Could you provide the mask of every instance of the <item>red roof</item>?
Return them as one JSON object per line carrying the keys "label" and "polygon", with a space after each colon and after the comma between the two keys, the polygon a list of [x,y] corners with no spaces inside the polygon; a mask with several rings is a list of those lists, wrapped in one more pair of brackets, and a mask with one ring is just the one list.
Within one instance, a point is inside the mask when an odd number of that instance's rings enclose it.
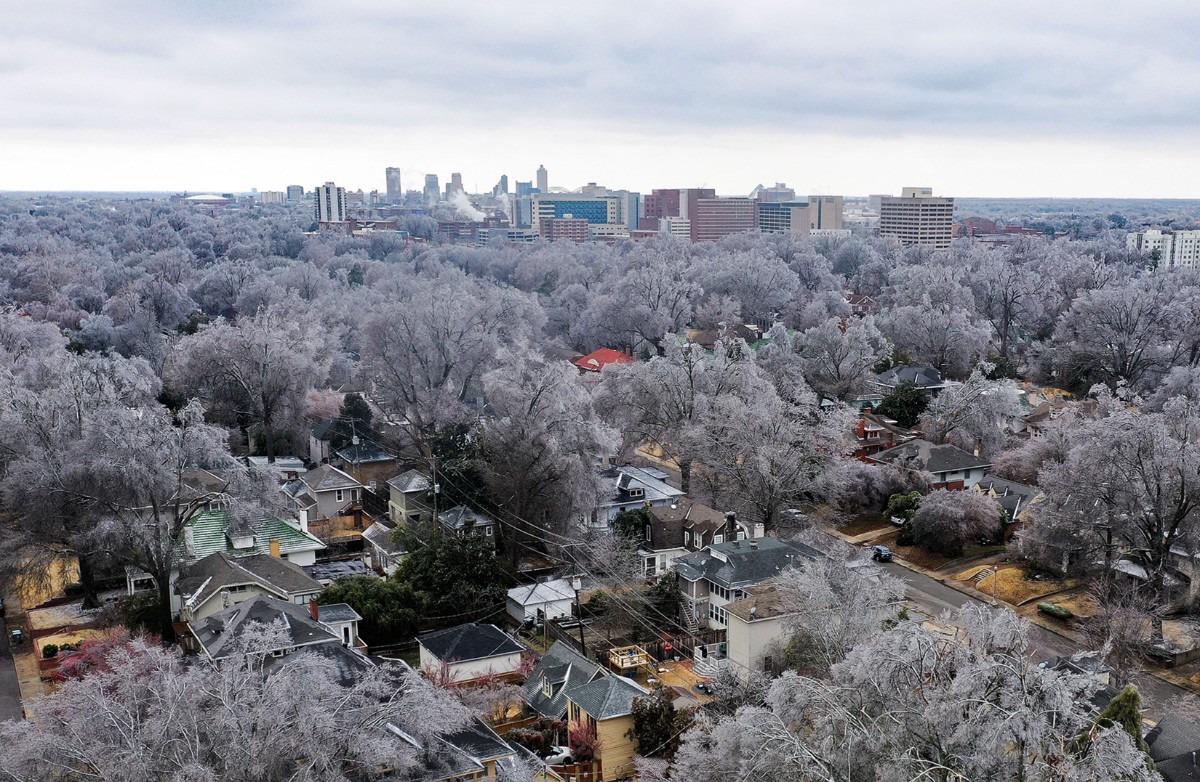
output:
{"label": "red roof", "polygon": [[599,372],[607,365],[617,363],[634,363],[633,358],[621,352],[606,348],[601,348],[587,355],[572,360],[573,364],[584,371]]}

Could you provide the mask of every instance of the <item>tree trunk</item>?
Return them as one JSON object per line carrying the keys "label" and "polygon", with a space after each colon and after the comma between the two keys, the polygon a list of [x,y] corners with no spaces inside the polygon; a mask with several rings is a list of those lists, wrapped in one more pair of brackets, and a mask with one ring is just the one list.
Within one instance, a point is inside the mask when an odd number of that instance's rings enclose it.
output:
{"label": "tree trunk", "polygon": [[684,460],[682,459],[678,461],[681,478],[681,490],[686,494],[690,491],[692,460],[688,459]]}
{"label": "tree trunk", "polygon": [[80,583],[83,597],[82,608],[91,609],[100,607],[95,579],[95,572],[89,556],[85,554],[78,557]]}
{"label": "tree trunk", "polygon": [[174,641],[174,634],[170,595],[170,573],[162,574],[155,574],[159,603],[158,611],[161,639],[164,643],[170,643]]}

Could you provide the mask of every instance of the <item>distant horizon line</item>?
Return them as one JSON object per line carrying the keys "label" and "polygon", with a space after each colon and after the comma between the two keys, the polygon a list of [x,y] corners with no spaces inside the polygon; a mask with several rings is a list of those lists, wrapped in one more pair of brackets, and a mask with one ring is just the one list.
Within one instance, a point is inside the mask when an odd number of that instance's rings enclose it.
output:
{"label": "distant horizon line", "polygon": [[[282,190],[276,191],[265,190],[251,191],[222,191],[215,189],[190,189],[166,191],[158,190],[70,190],[66,189],[26,190],[0,190],[0,195],[107,195],[116,196],[127,195],[172,197],[184,194],[220,194],[227,193],[237,196],[250,196],[267,192],[286,192]],[[1030,200],[1051,201],[1157,201],[1200,202],[1200,195],[1192,197],[1126,196],[1053,196],[1047,195],[1003,196],[969,195],[940,195],[939,197],[970,200],[1005,201],[1026,201]],[[822,193],[810,195],[840,195],[846,199],[867,200],[872,195],[892,195],[887,193],[866,195],[850,194]],[[488,193],[469,193],[466,195],[491,195]],[[374,204],[368,206],[387,206],[387,204]],[[512,198],[516,194],[509,193]],[[311,191],[306,189],[306,194]]]}

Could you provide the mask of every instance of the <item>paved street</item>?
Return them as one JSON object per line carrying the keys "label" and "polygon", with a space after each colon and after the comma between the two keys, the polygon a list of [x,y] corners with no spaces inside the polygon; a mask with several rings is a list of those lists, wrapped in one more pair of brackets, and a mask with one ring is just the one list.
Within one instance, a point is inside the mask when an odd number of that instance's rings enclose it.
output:
{"label": "paved street", "polygon": [[10,719],[21,719],[23,714],[16,672],[11,654],[9,634],[6,622],[0,617],[0,721]]}
{"label": "paved street", "polygon": [[[904,581],[908,587],[908,597],[924,611],[934,616],[945,610],[959,607],[969,602],[987,604],[987,599],[979,599],[949,587],[924,574],[910,570],[894,563],[883,565],[888,572]],[[1136,682],[1141,690],[1147,706],[1147,716],[1154,720],[1164,707],[1176,698],[1196,698],[1195,694],[1153,676],[1142,674]],[[1035,659],[1039,662],[1059,656],[1069,656],[1080,650],[1073,641],[1037,625],[1031,625],[1030,637]]]}

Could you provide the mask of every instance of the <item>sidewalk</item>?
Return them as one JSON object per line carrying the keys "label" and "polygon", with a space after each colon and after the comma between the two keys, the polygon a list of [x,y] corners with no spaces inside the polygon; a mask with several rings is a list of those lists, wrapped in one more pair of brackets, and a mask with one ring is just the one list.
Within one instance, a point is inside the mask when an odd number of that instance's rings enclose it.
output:
{"label": "sidewalk", "polygon": [[41,678],[32,640],[29,636],[25,611],[15,590],[11,590],[5,595],[6,621],[9,628],[21,628],[25,633],[25,640],[19,645],[12,645],[10,635],[9,644],[15,668],[22,703],[28,717],[28,707],[47,693],[45,685]]}

